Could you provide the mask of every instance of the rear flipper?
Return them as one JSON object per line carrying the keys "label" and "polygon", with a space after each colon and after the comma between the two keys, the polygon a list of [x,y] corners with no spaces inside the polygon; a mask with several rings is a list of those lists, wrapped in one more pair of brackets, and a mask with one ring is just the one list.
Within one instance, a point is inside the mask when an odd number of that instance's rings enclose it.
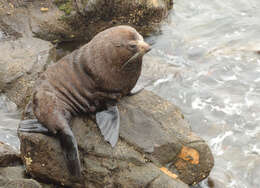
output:
{"label": "rear flipper", "polygon": [[28,132],[37,133],[41,133],[50,134],[51,132],[45,127],[41,124],[39,123],[37,119],[30,119],[26,120],[23,120],[20,122],[18,130],[22,132]]}
{"label": "rear flipper", "polygon": [[109,142],[113,148],[115,146],[118,140],[119,136],[119,131],[120,119],[119,112],[117,106],[109,106],[108,109],[101,112],[96,113],[96,122],[101,131],[102,135],[104,136],[105,140]]}
{"label": "rear flipper", "polygon": [[[59,123],[64,124],[62,125],[66,124],[64,129],[60,131],[58,135],[60,140],[61,145],[65,156],[69,171],[70,171],[71,175],[75,176],[76,177],[80,177],[80,163],[78,149],[76,140],[69,126],[70,125],[67,125],[66,121],[61,121]],[[41,124],[39,123],[37,119],[30,119],[28,120],[22,120],[20,123],[18,130],[22,132],[38,133],[49,134],[54,134]]]}
{"label": "rear flipper", "polygon": [[72,131],[71,131],[70,127],[68,127],[66,128],[60,132],[60,139],[61,145],[63,149],[65,156],[66,160],[67,158],[67,163],[69,170],[71,174],[72,175],[76,177],[80,177],[81,173],[80,174],[81,169],[80,165],[79,154],[76,140],[74,136]]}

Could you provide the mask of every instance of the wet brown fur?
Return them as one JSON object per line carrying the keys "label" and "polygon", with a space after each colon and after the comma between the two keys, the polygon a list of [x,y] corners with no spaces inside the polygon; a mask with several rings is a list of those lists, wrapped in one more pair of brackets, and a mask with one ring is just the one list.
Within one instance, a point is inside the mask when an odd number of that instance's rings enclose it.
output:
{"label": "wet brown fur", "polygon": [[130,41],[135,41],[141,37],[136,30],[128,26],[118,26],[106,30],[96,35],[90,42],[63,58],[55,64],[49,67],[43,74],[38,81],[36,87],[33,97],[33,111],[39,122],[48,128],[51,132],[55,133],[62,130],[67,127],[72,116],[83,113],[94,113],[99,110],[101,110],[106,106],[107,102],[116,101],[120,98],[128,94],[135,85],[141,73],[142,61],[142,56],[138,57],[135,62],[129,63],[124,69],[120,69],[124,63],[136,53],[128,49],[128,45]]}

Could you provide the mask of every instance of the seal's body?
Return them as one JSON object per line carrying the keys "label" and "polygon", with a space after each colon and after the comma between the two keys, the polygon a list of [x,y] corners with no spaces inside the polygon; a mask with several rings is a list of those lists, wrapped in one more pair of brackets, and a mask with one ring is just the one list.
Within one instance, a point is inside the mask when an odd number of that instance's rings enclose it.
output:
{"label": "seal's body", "polygon": [[106,30],[96,35],[90,42],[61,59],[61,60],[47,69],[38,80],[33,95],[32,105],[37,121],[27,120],[20,124],[20,131],[35,132],[50,132],[59,136],[68,161],[69,168],[72,174],[76,176],[80,176],[80,165],[76,141],[69,125],[72,116],[78,115],[84,113],[94,113],[104,110],[110,105],[114,103],[124,96],[128,95],[136,83],[141,73],[142,61],[142,56],[151,49],[144,41],[142,36],[133,28],[128,26],[118,26]]}

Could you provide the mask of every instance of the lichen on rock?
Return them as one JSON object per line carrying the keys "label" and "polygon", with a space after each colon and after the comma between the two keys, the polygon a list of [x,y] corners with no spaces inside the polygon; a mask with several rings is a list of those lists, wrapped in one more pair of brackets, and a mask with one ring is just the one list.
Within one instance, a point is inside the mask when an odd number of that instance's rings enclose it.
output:
{"label": "lichen on rock", "polygon": [[57,6],[59,9],[59,10],[63,11],[66,15],[70,15],[71,11],[74,9],[72,0],[54,0],[54,2]]}

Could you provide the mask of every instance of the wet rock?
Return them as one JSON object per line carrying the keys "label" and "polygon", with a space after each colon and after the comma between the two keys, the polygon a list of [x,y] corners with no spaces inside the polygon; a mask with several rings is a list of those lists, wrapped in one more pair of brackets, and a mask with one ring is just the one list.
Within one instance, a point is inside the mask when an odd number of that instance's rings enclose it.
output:
{"label": "wet rock", "polygon": [[0,186],[4,186],[6,184],[10,181],[14,180],[15,179],[20,179],[24,178],[24,167],[22,166],[16,166],[14,167],[1,167],[0,170]]}
{"label": "wet rock", "polygon": [[[187,70],[180,67],[177,67],[171,64],[167,63],[167,61],[161,57],[156,56],[149,53],[143,57],[142,73],[139,79],[137,84],[137,88],[140,87],[144,87],[149,90],[150,90],[150,86],[154,87],[161,83],[161,82],[165,82],[172,79],[181,80],[180,72],[182,73]],[[161,93],[163,92],[162,90]]]}
{"label": "wet rock", "polygon": [[205,183],[204,181],[205,186],[212,188],[221,188],[226,187],[226,185],[234,183],[233,178],[234,180],[233,174],[232,172],[228,170],[224,170],[223,167],[217,166],[215,166],[214,169],[210,175],[207,179]]}
{"label": "wet rock", "polygon": [[[3,52],[0,56],[0,82],[1,88],[11,100],[20,106],[26,96],[28,96],[27,92],[28,88],[32,88],[35,80],[38,76],[38,73],[44,69],[44,66],[47,62],[52,45],[48,42],[43,41],[39,39],[33,38],[21,38],[14,41],[5,41],[0,43],[0,51]],[[9,52],[12,51],[12,53]]]}
{"label": "wet rock", "polygon": [[[82,173],[86,184],[90,182],[94,183],[97,187],[123,185],[128,185],[134,187],[137,185],[156,187],[159,183],[169,187],[176,184],[177,187],[185,187],[186,185],[180,182],[176,178],[188,184],[193,184],[198,182],[207,177],[214,163],[211,152],[207,144],[200,138],[192,133],[188,124],[183,118],[182,114],[174,105],[147,91],[142,91],[140,94],[123,99],[118,106],[119,106],[121,120],[120,127],[120,138],[115,148],[112,148],[109,144],[105,142],[96,124],[87,117],[75,118],[72,122],[72,128],[78,143],[83,171]],[[34,133],[19,133],[19,137],[21,142],[21,152],[22,158],[28,172],[34,177],[46,181],[54,182],[59,184],[72,186],[74,180],[70,176],[66,166],[59,142],[57,138]],[[162,170],[164,166],[170,167],[167,170]]]}
{"label": "wet rock", "polygon": [[32,179],[14,179],[16,180],[12,180],[5,184],[4,188],[12,188],[16,187],[23,188],[42,188],[42,186],[36,181]]}
{"label": "wet rock", "polygon": [[7,188],[12,188],[16,187],[23,188],[41,188],[41,185],[37,182],[35,180],[29,179],[25,179],[25,175],[24,170],[25,170],[23,166],[18,166],[14,167],[10,167],[0,168],[0,187]]}
{"label": "wet rock", "polygon": [[2,142],[0,142],[0,167],[13,166],[19,164],[21,164],[21,159],[19,154],[18,151],[17,151],[10,146],[6,144],[5,144]]}
{"label": "wet rock", "polygon": [[128,168],[121,171],[116,174],[117,178],[116,179],[116,185],[120,187],[132,188],[133,187],[140,187],[159,188],[157,187],[163,188],[167,188],[171,187],[178,188],[188,188],[188,185],[185,184],[179,180],[176,179],[175,181],[169,176],[164,173],[157,167],[151,163],[147,163],[147,165],[143,166],[133,166]]}
{"label": "wet rock", "polygon": [[[52,55],[53,49],[53,45],[49,42],[41,40],[42,39],[33,38],[31,28],[31,24],[29,16],[28,11],[22,10],[17,9],[14,4],[12,9],[14,13],[10,15],[6,15],[6,10],[0,8],[0,31],[5,34],[4,38],[0,39],[0,52],[1,50],[0,59],[0,91],[5,92],[8,97],[19,106],[23,106],[23,104],[28,100],[24,100],[30,95],[30,90],[33,86],[34,82],[38,76],[39,72],[43,71],[47,63],[51,61],[50,58]],[[3,2],[2,8],[10,9],[10,5]]]}
{"label": "wet rock", "polygon": [[14,1],[14,8],[12,9],[8,3],[3,3],[3,9],[10,9],[10,11],[3,12],[10,17],[20,12],[24,11],[24,15],[29,19],[32,32],[38,37],[43,39],[56,42],[77,40],[82,39],[89,40],[97,33],[109,27],[122,24],[126,24],[134,26],[141,34],[146,35],[157,30],[160,23],[168,14],[168,10],[172,8],[173,2],[172,0],[149,0],[143,1],[127,0],[112,0],[108,1],[98,0],[76,0],[78,1],[68,0],[42,1],[29,1],[24,0],[20,1]]}

